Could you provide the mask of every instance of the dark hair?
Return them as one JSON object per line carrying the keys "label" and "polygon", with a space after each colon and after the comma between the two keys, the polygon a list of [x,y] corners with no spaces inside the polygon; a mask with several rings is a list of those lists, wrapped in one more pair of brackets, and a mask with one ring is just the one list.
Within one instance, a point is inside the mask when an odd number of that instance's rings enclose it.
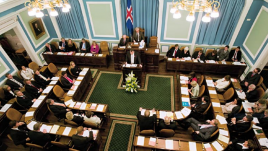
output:
{"label": "dark hair", "polygon": [[196,77],[196,76],[195,72],[191,72],[189,73],[191,77],[192,78]]}
{"label": "dark hair", "polygon": [[6,73],[5,75],[7,78],[9,74],[10,76],[10,73]]}
{"label": "dark hair", "polygon": [[199,50],[199,52],[203,53],[203,50]]}
{"label": "dark hair", "polygon": [[205,101],[208,102],[209,101],[209,97],[207,96],[203,96]]}
{"label": "dark hair", "polygon": [[256,69],[259,73],[261,71],[260,68],[256,68]]}
{"label": "dark hair", "polygon": [[240,46],[236,47],[240,49]]}
{"label": "dark hair", "polygon": [[53,99],[47,99],[46,102],[48,104],[50,104],[52,100]]}
{"label": "dark hair", "polygon": [[180,46],[177,44],[175,44],[175,47]]}
{"label": "dark hair", "polygon": [[226,75],[224,78],[229,81],[230,81],[231,77],[230,75]]}
{"label": "dark hair", "polygon": [[34,129],[35,131],[40,129],[41,125],[40,123],[36,123],[33,127],[33,131]]}
{"label": "dark hair", "polygon": [[85,38],[82,38],[82,40],[85,40]]}
{"label": "dark hair", "polygon": [[90,118],[93,114],[94,113],[88,110],[86,111],[85,112],[86,117]]}
{"label": "dark hair", "polygon": [[228,48],[229,48],[229,45],[224,46]]}
{"label": "dark hair", "polygon": [[66,71],[62,71],[62,75],[66,74]]}
{"label": "dark hair", "polygon": [[215,55],[217,55],[217,50],[214,50],[211,52]]}
{"label": "dark hair", "polygon": [[247,121],[251,122],[253,119],[254,118],[250,115],[246,115]]}
{"label": "dark hair", "polygon": [[238,98],[236,98],[237,102],[237,105],[240,106],[242,105],[242,99]]}
{"label": "dark hair", "polygon": [[16,126],[17,121],[15,120],[13,120],[9,122],[9,125],[12,129],[15,125]]}

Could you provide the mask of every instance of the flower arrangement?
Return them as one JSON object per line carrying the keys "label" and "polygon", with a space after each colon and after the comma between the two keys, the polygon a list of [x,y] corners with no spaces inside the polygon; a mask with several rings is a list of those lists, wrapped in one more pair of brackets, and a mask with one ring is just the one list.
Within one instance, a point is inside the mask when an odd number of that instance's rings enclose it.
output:
{"label": "flower arrangement", "polygon": [[137,77],[136,79],[135,77],[135,73],[134,75],[132,70],[131,73],[128,74],[126,78],[126,83],[125,88],[127,89],[124,89],[128,92],[134,93],[133,92],[137,93],[137,89],[141,87],[138,85]]}

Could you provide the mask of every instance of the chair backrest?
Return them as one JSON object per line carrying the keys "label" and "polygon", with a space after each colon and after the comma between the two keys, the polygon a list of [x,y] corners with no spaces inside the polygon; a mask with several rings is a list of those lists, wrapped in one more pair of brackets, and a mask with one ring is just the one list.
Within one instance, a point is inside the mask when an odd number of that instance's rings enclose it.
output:
{"label": "chair backrest", "polygon": [[51,114],[52,112],[53,116],[54,114],[50,108],[48,103],[47,106],[47,107]]}
{"label": "chair backrest", "polygon": [[148,136],[154,136],[155,135],[155,131],[153,130],[145,130],[141,131],[139,135]]}
{"label": "chair backrest", "polygon": [[95,128],[99,128],[99,125],[95,123],[87,121],[84,121],[83,123],[86,127]]}
{"label": "chair backrest", "polygon": [[242,103],[238,112],[239,113],[243,110],[243,106]]}
{"label": "chair backrest", "polygon": [[69,151],[80,151],[73,148],[69,148]]}
{"label": "chair backrest", "polygon": [[22,116],[22,114],[17,110],[13,108],[9,108],[7,112],[6,113],[7,118],[12,121],[13,120],[20,121],[20,120]]}
{"label": "chair backrest", "polygon": [[259,87],[263,82],[263,77],[261,75],[259,81],[256,86],[257,87]]}
{"label": "chair backrest", "polygon": [[173,137],[175,134],[174,130],[170,129],[163,129],[159,131],[159,135],[162,137]]}
{"label": "chair backrest", "polygon": [[210,138],[216,135],[219,131],[219,129],[218,129],[213,133],[211,134]]}
{"label": "chair backrest", "polygon": [[21,70],[19,70],[18,69],[17,74],[20,79],[24,79],[21,75]]}
{"label": "chair backrest", "polygon": [[184,50],[185,46],[183,46],[179,49],[182,51]]}
{"label": "chair backrest", "polygon": [[5,98],[5,96],[4,91],[2,87],[0,87],[0,98],[4,100]]}
{"label": "chair backrest", "polygon": [[203,83],[204,79],[204,75],[201,75],[200,78],[199,77],[197,82],[200,87]]}
{"label": "chair backrest", "polygon": [[265,93],[262,87],[257,88],[256,90],[258,94],[257,100],[258,99],[259,99],[263,97]]}
{"label": "chair backrest", "polygon": [[55,46],[57,50],[59,47],[59,46],[57,42],[50,42],[50,44]]}
{"label": "chair backrest", "polygon": [[31,69],[35,71],[35,70],[39,70],[40,69],[38,64],[34,62],[32,62],[28,64],[28,67]]}
{"label": "chair backrest", "polygon": [[17,98],[14,98],[15,102],[21,107],[24,109],[27,109],[25,107],[20,104],[17,100]]}
{"label": "chair backrest", "polygon": [[223,97],[225,101],[227,101],[231,99],[233,97],[234,93],[234,88],[233,87],[229,88],[225,93],[224,91]]}
{"label": "chair backrest", "polygon": [[60,98],[61,96],[62,98],[65,93],[63,89],[58,85],[56,85],[55,87],[54,85],[53,92],[56,96]]}
{"label": "chair backrest", "polygon": [[202,97],[205,91],[205,85],[202,85],[199,90],[199,93],[198,98]]}
{"label": "chair backrest", "polygon": [[250,131],[252,128],[253,124],[252,121],[250,126],[246,131],[242,132],[237,132],[241,134],[242,133],[246,133]]}
{"label": "chair backrest", "polygon": [[57,67],[52,63],[51,62],[48,66],[49,71],[53,74],[56,74],[58,71]]}
{"label": "chair backrest", "polygon": [[209,107],[208,105],[207,109],[201,114],[206,115],[212,104],[213,103],[209,102]]}
{"label": "chair backrest", "polygon": [[43,146],[42,146],[35,144],[29,143],[27,143],[25,144],[31,148],[43,149]]}
{"label": "chair backrest", "polygon": [[78,127],[78,124],[73,121],[66,119],[64,119],[66,123],[71,125],[74,126]]}
{"label": "chair backrest", "polygon": [[8,140],[9,138],[12,142],[13,140],[10,135],[11,134],[7,134]]}
{"label": "chair backrest", "polygon": [[101,41],[100,43],[100,47],[102,54],[109,54],[109,46],[107,41]]}
{"label": "chair backrest", "polygon": [[150,47],[157,47],[158,43],[157,42],[157,37],[156,36],[152,36],[151,38],[150,36],[150,44],[149,42]]}
{"label": "chair backrest", "polygon": [[68,145],[66,145],[60,142],[52,141],[51,140],[51,144],[60,148],[64,149],[68,149],[69,148]]}
{"label": "chair backrest", "polygon": [[199,47],[195,48],[194,52],[199,51],[204,49],[202,48]]}
{"label": "chair backrest", "polygon": [[207,49],[205,56],[206,56],[213,51],[215,50],[213,49]]}

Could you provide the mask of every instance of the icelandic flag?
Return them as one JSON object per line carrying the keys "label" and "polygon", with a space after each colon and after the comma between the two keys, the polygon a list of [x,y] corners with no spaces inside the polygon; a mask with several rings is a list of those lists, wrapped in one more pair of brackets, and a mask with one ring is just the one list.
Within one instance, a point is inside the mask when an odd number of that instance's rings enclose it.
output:
{"label": "icelandic flag", "polygon": [[126,25],[132,36],[133,30],[133,15],[132,11],[131,0],[127,0],[127,10],[126,21]]}

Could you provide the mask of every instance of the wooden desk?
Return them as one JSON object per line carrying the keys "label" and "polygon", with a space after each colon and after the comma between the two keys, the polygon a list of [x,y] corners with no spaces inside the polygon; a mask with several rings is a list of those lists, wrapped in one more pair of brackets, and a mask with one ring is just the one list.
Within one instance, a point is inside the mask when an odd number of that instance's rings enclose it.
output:
{"label": "wooden desk", "polygon": [[[72,97],[74,101],[83,101],[82,99],[84,95],[87,90],[87,89],[91,83],[92,77],[91,71],[92,70],[88,69],[86,74],[84,75],[79,75],[79,77],[83,77],[83,80],[82,78],[81,82],[75,92],[73,96]],[[81,80],[76,80],[79,81]]]}
{"label": "wooden desk", "polygon": [[138,84],[141,85],[142,81],[143,81],[142,76],[142,67],[138,67],[140,66],[136,67],[122,67],[123,79],[123,83],[127,82],[126,81],[126,75],[128,75],[132,70],[134,75],[135,73],[135,76],[139,82]]}

